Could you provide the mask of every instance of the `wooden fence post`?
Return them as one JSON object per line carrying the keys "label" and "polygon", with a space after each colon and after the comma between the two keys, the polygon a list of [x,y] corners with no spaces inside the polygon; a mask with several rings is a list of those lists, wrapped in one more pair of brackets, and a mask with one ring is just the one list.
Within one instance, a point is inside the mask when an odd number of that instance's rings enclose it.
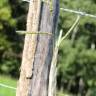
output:
{"label": "wooden fence post", "polygon": [[[49,75],[50,69],[53,53],[54,44],[53,43],[55,35],[57,24],[59,9],[59,1],[57,0],[37,0],[30,0],[28,16],[27,23],[27,31],[30,32],[41,32],[52,33],[52,35],[46,34],[26,34],[25,38],[25,42],[24,47],[22,59],[21,69],[19,81],[17,87],[17,89],[16,96],[48,96],[49,79]],[[49,7],[51,6],[52,8]]]}

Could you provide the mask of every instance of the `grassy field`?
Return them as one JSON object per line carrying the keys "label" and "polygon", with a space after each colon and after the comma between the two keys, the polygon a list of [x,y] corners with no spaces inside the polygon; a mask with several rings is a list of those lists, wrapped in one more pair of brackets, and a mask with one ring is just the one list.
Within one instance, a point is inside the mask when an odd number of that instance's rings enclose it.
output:
{"label": "grassy field", "polygon": [[[16,87],[16,83],[18,81],[10,77],[6,76],[4,76],[0,75],[0,83],[1,83],[14,87]],[[16,91],[12,89],[5,88],[0,86],[0,96],[16,96]]]}

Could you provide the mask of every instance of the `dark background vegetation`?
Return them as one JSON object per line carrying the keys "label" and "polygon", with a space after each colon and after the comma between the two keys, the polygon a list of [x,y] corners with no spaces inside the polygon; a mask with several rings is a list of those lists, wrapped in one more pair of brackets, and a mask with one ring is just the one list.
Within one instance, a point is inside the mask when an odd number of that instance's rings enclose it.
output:
{"label": "dark background vegetation", "polygon": [[[96,96],[96,18],[82,17],[79,24],[73,31],[67,39],[61,44],[58,57],[58,61],[57,68],[58,66],[57,83],[57,89],[62,91],[73,95],[73,96],[77,95],[86,96]],[[21,61],[22,52],[23,46],[24,36],[18,35],[15,30],[25,30],[26,28],[26,20],[28,9],[28,3],[23,2],[20,0],[0,0],[0,73],[3,74],[10,75],[13,77],[18,78],[19,76],[19,69]],[[67,8],[84,11],[88,13],[93,14],[95,15],[96,11],[96,0],[60,0],[60,7]],[[60,11],[59,23],[58,30],[63,29],[64,34],[66,33],[73,23],[77,17],[76,14]]]}

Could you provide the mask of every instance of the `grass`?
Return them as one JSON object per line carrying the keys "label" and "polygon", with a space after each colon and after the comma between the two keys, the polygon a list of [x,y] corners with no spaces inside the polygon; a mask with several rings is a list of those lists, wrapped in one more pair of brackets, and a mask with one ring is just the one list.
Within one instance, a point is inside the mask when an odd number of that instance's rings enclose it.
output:
{"label": "grass", "polygon": [[[0,83],[2,83],[6,85],[13,86],[11,87],[16,87],[16,82],[18,81],[10,77],[6,76],[4,76],[0,75]],[[11,89],[5,88],[0,86],[0,96],[16,96],[16,91]]]}

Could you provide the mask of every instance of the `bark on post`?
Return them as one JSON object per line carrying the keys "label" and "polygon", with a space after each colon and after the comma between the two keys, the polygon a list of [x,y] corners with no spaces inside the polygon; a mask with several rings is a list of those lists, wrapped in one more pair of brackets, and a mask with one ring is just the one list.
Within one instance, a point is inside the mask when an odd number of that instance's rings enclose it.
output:
{"label": "bark on post", "polygon": [[[53,34],[54,35],[43,34],[45,35],[39,34],[27,34],[25,37],[25,41],[23,53],[22,60],[20,76],[19,82],[17,88],[16,96],[48,96],[48,92],[49,76],[50,69],[53,53],[53,48],[54,44],[53,43],[55,34],[55,30],[56,28],[59,10],[58,4],[59,4],[58,0],[49,0],[41,2],[41,0],[30,0],[29,9],[28,17],[27,22],[27,31],[30,32],[48,32]],[[53,9],[51,13],[50,11],[50,2],[52,3],[53,2]]]}

